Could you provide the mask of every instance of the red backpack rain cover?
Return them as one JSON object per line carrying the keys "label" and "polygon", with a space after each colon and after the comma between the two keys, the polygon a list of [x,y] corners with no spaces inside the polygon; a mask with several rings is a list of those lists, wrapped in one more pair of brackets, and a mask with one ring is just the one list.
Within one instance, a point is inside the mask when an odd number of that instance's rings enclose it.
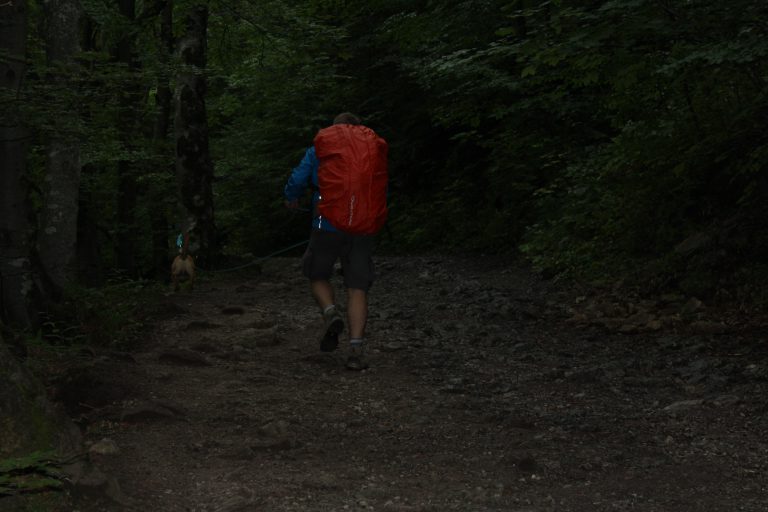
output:
{"label": "red backpack rain cover", "polygon": [[314,138],[314,146],[319,162],[318,176],[320,196],[318,207],[320,215],[326,218],[337,228],[345,232],[356,234],[376,234],[383,226],[387,217],[386,199],[388,182],[387,162],[388,144],[371,129],[361,125],[338,124],[320,130]]}

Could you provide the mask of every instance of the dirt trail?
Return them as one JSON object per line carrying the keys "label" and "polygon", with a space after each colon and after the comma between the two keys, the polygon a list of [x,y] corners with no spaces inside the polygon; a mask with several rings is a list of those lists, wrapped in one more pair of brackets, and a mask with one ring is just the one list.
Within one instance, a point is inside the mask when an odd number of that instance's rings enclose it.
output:
{"label": "dirt trail", "polygon": [[93,496],[79,499],[78,510],[204,511],[208,512],[366,510],[397,511],[768,511],[767,335],[730,327],[715,333],[694,332],[680,326],[635,330],[619,324],[614,330],[587,320],[589,299],[555,291],[528,273],[490,259],[378,258],[379,280],[372,291],[368,346],[371,369],[357,374],[343,368],[343,349],[329,356],[317,350],[318,315],[295,259],[271,259],[260,274],[247,278],[224,275],[201,283],[195,291],[171,295],[152,316],[153,329],[139,354],[103,356],[96,361],[120,398],[88,415],[87,440],[96,443],[92,459],[121,486],[111,496],[124,504]]}

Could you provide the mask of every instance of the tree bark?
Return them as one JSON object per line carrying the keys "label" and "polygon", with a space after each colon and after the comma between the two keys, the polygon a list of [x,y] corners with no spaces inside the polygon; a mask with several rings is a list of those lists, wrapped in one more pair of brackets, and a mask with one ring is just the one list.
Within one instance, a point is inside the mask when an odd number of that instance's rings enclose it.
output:
{"label": "tree bark", "polygon": [[[76,259],[79,183],[81,170],[79,142],[74,134],[68,132],[69,118],[77,113],[60,112],[52,122],[53,129],[46,146],[46,174],[44,188],[44,204],[41,216],[41,228],[38,234],[38,252],[42,269],[55,294],[61,294],[66,284],[74,280],[76,275],[75,263]],[[78,0],[45,0],[43,4],[45,19],[44,36],[49,67],[53,70],[49,80],[63,89],[73,90],[71,75],[76,56],[79,51],[81,8]],[[71,111],[76,112],[76,106],[71,104]]]}
{"label": "tree bark", "polygon": [[213,177],[213,166],[209,152],[208,127],[205,101],[206,83],[204,72],[206,65],[207,7],[202,4],[191,7],[186,17],[186,33],[177,45],[182,68],[177,77],[175,100],[176,174],[181,201],[186,211],[186,223],[190,236],[190,251],[196,254],[204,265],[213,260],[218,251],[217,235],[214,220],[214,211],[212,185]]}
{"label": "tree bark", "polygon": [[32,236],[33,229],[28,180],[26,176],[25,163],[28,139],[30,134],[19,113],[17,96],[26,68],[27,2],[13,2],[0,5],[0,123],[0,315],[7,323],[28,327],[36,326],[39,320],[36,306],[38,289],[31,262]]}
{"label": "tree bark", "polygon": [[[118,237],[116,245],[118,266],[125,271],[132,277],[136,275],[136,244],[135,213],[138,193],[138,189],[134,164],[128,160],[120,160],[118,164],[118,196],[117,207]],[[123,144],[127,150],[133,147],[138,133],[137,121],[135,112],[140,111],[138,107],[140,94],[132,80],[124,82],[123,93],[120,102],[120,113],[119,126],[122,136]],[[126,64],[130,74],[139,67],[134,55],[134,36],[129,30],[120,40],[116,49],[116,57],[118,62]],[[118,0],[119,12],[132,23],[135,19],[135,0]]]}
{"label": "tree bark", "polygon": [[[167,1],[161,11],[159,49],[161,69],[157,78],[156,105],[156,115],[153,132],[153,143],[157,165],[173,174],[173,165],[168,158],[168,139],[173,99],[173,95],[170,85],[169,67],[174,48],[173,27],[173,1]],[[152,227],[153,253],[153,265],[155,275],[165,275],[168,267],[168,224],[166,208],[158,206],[166,203],[166,191],[163,183],[154,183],[150,193],[153,201],[158,207],[152,208],[150,212]]]}

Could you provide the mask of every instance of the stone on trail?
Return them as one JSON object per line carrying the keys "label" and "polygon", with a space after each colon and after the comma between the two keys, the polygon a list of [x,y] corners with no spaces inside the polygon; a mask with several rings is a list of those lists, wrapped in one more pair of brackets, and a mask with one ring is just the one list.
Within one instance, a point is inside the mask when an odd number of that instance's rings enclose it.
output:
{"label": "stone on trail", "polygon": [[186,329],[189,330],[198,330],[219,328],[223,326],[220,324],[214,323],[203,320],[197,320],[191,322],[187,324]]}
{"label": "stone on trail", "polygon": [[129,422],[159,419],[172,419],[170,420],[180,419],[183,415],[181,409],[173,405],[156,402],[145,402],[133,406],[123,411],[120,418],[121,421]]}
{"label": "stone on trail", "polygon": [[267,423],[258,429],[259,438],[255,440],[251,443],[251,448],[255,450],[262,449],[290,449],[296,447],[297,443],[295,438],[290,431],[288,422],[284,420],[278,420]]}
{"label": "stone on trail", "polygon": [[704,404],[704,400],[698,399],[693,400],[685,400],[676,402],[664,407],[664,411],[670,414],[677,414],[686,412],[697,408]]}
{"label": "stone on trail", "polygon": [[323,352],[309,354],[302,359],[307,362],[317,364],[322,366],[335,367],[340,367],[342,363],[333,353]]}
{"label": "stone on trail", "polygon": [[192,366],[211,366],[212,364],[205,356],[192,350],[177,348],[175,349],[169,349],[163,352],[158,356],[158,360],[165,363]]}
{"label": "stone on trail", "polygon": [[741,398],[735,395],[722,395],[712,400],[712,404],[719,407],[728,407],[737,405],[741,402]]}
{"label": "stone on trail", "polygon": [[709,335],[714,335],[723,334],[727,332],[728,328],[725,324],[721,322],[709,321],[695,321],[690,324],[690,328],[695,332],[700,334]]}
{"label": "stone on trail", "polygon": [[261,510],[259,500],[249,491],[241,489],[240,494],[226,499],[223,503],[214,509],[214,512],[253,512],[251,511]]}
{"label": "stone on trail", "polygon": [[103,439],[93,444],[89,449],[89,453],[100,455],[115,455],[120,453],[120,450],[116,443],[112,440],[107,438],[103,438]]}
{"label": "stone on trail", "polygon": [[406,348],[404,344],[403,343],[395,342],[388,342],[381,346],[381,350],[385,352],[393,352],[402,350]]}
{"label": "stone on trail", "polygon": [[105,497],[118,504],[126,506],[130,505],[131,501],[122,491],[116,479],[105,474],[98,467],[90,466],[83,469],[81,475],[77,478],[73,480],[73,490],[75,494],[99,497]]}
{"label": "stone on trail", "polygon": [[272,327],[264,329],[250,328],[243,330],[238,337],[240,342],[246,345],[257,347],[265,347],[277,345],[282,341],[278,333],[278,325],[273,325]]}
{"label": "stone on trail", "polygon": [[244,315],[246,310],[242,307],[238,306],[227,306],[221,309],[221,313],[224,315]]}

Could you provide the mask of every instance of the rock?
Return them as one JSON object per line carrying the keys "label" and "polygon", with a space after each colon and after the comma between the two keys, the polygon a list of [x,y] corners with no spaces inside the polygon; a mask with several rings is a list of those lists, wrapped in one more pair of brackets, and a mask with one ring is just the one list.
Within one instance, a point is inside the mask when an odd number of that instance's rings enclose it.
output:
{"label": "rock", "polygon": [[698,251],[711,243],[713,239],[707,233],[699,232],[690,236],[675,246],[674,251],[677,254],[686,255]]}
{"label": "rock", "polygon": [[728,328],[725,324],[721,322],[707,321],[695,321],[690,324],[690,328],[695,332],[701,334],[710,335],[714,335],[723,334],[727,332]]}
{"label": "rock", "polygon": [[215,344],[212,340],[208,339],[204,339],[199,342],[194,344],[190,348],[194,351],[206,354],[210,354],[218,352],[221,350],[219,346]]}
{"label": "rock", "polygon": [[311,489],[330,490],[336,490],[341,488],[338,478],[330,472],[322,472],[318,474],[306,479],[303,484],[306,487]]}
{"label": "rock", "polygon": [[114,502],[125,506],[130,505],[130,501],[122,491],[116,479],[105,474],[98,468],[94,466],[89,466],[81,477],[73,481],[74,492],[81,495],[96,496],[96,497],[103,496],[108,498]]}
{"label": "rock", "polygon": [[638,332],[639,328],[636,324],[624,324],[617,330],[620,332],[626,334],[630,334]]}
{"label": "rock", "polygon": [[645,324],[645,329],[651,331],[656,331],[660,330],[663,326],[662,320],[654,319],[652,320],[651,320]]}
{"label": "rock", "polygon": [[644,311],[638,311],[638,312],[628,317],[625,321],[630,324],[633,324],[637,326],[648,324],[653,318],[648,312]]}
{"label": "rock", "polygon": [[288,422],[284,420],[278,420],[267,423],[258,429],[259,438],[251,443],[251,449],[255,450],[264,449],[271,449],[282,450],[295,448],[298,444],[294,436],[290,431]]}
{"label": "rock", "polygon": [[266,424],[259,428],[258,432],[262,436],[273,438],[282,438],[287,437],[289,433],[288,426],[288,422],[284,420],[278,420]]}
{"label": "rock", "polygon": [[247,362],[252,360],[252,355],[241,346],[236,346],[230,351],[214,354],[217,358],[229,361],[242,362]]}
{"label": "rock", "polygon": [[397,342],[388,342],[381,346],[381,350],[385,352],[392,352],[399,351],[405,349],[405,345],[401,343]]}
{"label": "rock", "polygon": [[181,415],[174,407],[155,402],[146,402],[132,406],[122,412],[120,419],[121,421],[130,422],[160,419],[179,419]]}
{"label": "rock", "polygon": [[105,353],[106,358],[114,360],[119,361],[129,362],[133,364],[138,364],[138,362],[134,355],[126,352],[118,351],[109,351]]}
{"label": "rock", "polygon": [[602,381],[605,376],[605,370],[600,367],[594,367],[590,368],[583,368],[567,371],[565,371],[563,377],[569,380],[580,383],[593,383]]}
{"label": "rock", "polygon": [[241,315],[245,314],[245,310],[243,307],[235,306],[228,306],[223,308],[222,307],[221,313],[225,315]]}
{"label": "rock", "polygon": [[259,510],[259,503],[254,497],[245,497],[235,496],[224,501],[221,505],[214,509],[215,512],[250,512],[255,510]]}
{"label": "rock", "polygon": [[186,325],[186,330],[198,330],[218,328],[222,327],[222,325],[206,321],[193,321]]}
{"label": "rock", "polygon": [[100,455],[115,455],[120,453],[120,449],[115,442],[107,438],[103,438],[103,439],[93,444],[89,449],[89,453]]}
{"label": "rock", "polygon": [[122,401],[135,393],[134,383],[146,377],[142,369],[110,361],[94,361],[82,366],[75,366],[68,368],[60,378],[56,380],[54,397],[63,404],[72,415],[79,414],[83,409],[83,405],[90,410],[103,407],[111,403]]}
{"label": "rock", "polygon": [[579,324],[588,324],[590,321],[586,314],[580,313],[575,313],[565,321],[568,323]]}
{"label": "rock", "polygon": [[705,400],[697,399],[695,400],[687,400],[675,402],[663,408],[664,411],[670,414],[676,414],[681,413],[695,409],[701,406]]}
{"label": "rock", "polygon": [[736,405],[741,402],[741,398],[735,395],[722,395],[710,401],[712,404],[719,407],[728,407]]}
{"label": "rock", "polygon": [[281,337],[278,334],[278,325],[274,325],[269,328],[265,329],[248,328],[243,330],[239,338],[244,343],[256,347],[265,347],[277,345],[282,341]]}
{"label": "rock", "polygon": [[270,319],[259,319],[252,322],[247,326],[259,330],[263,330],[275,328],[277,324],[276,320]]}
{"label": "rock", "polygon": [[759,380],[768,380],[768,366],[761,364],[750,364],[742,371],[743,375],[749,378]]}
{"label": "rock", "polygon": [[170,349],[163,352],[158,356],[158,360],[165,363],[192,366],[211,366],[212,364],[206,357],[198,352],[186,349],[176,348],[178,349]]}
{"label": "rock", "polygon": [[326,352],[320,352],[305,356],[303,359],[306,362],[317,364],[322,366],[335,367],[340,367],[342,363],[334,354]]}
{"label": "rock", "polygon": [[106,475],[102,471],[95,467],[92,467],[75,482],[78,488],[86,490],[98,489],[106,485],[108,480]]}
{"label": "rock", "polygon": [[689,316],[703,309],[703,302],[696,298],[691,298],[682,306],[681,313],[686,316]]}

